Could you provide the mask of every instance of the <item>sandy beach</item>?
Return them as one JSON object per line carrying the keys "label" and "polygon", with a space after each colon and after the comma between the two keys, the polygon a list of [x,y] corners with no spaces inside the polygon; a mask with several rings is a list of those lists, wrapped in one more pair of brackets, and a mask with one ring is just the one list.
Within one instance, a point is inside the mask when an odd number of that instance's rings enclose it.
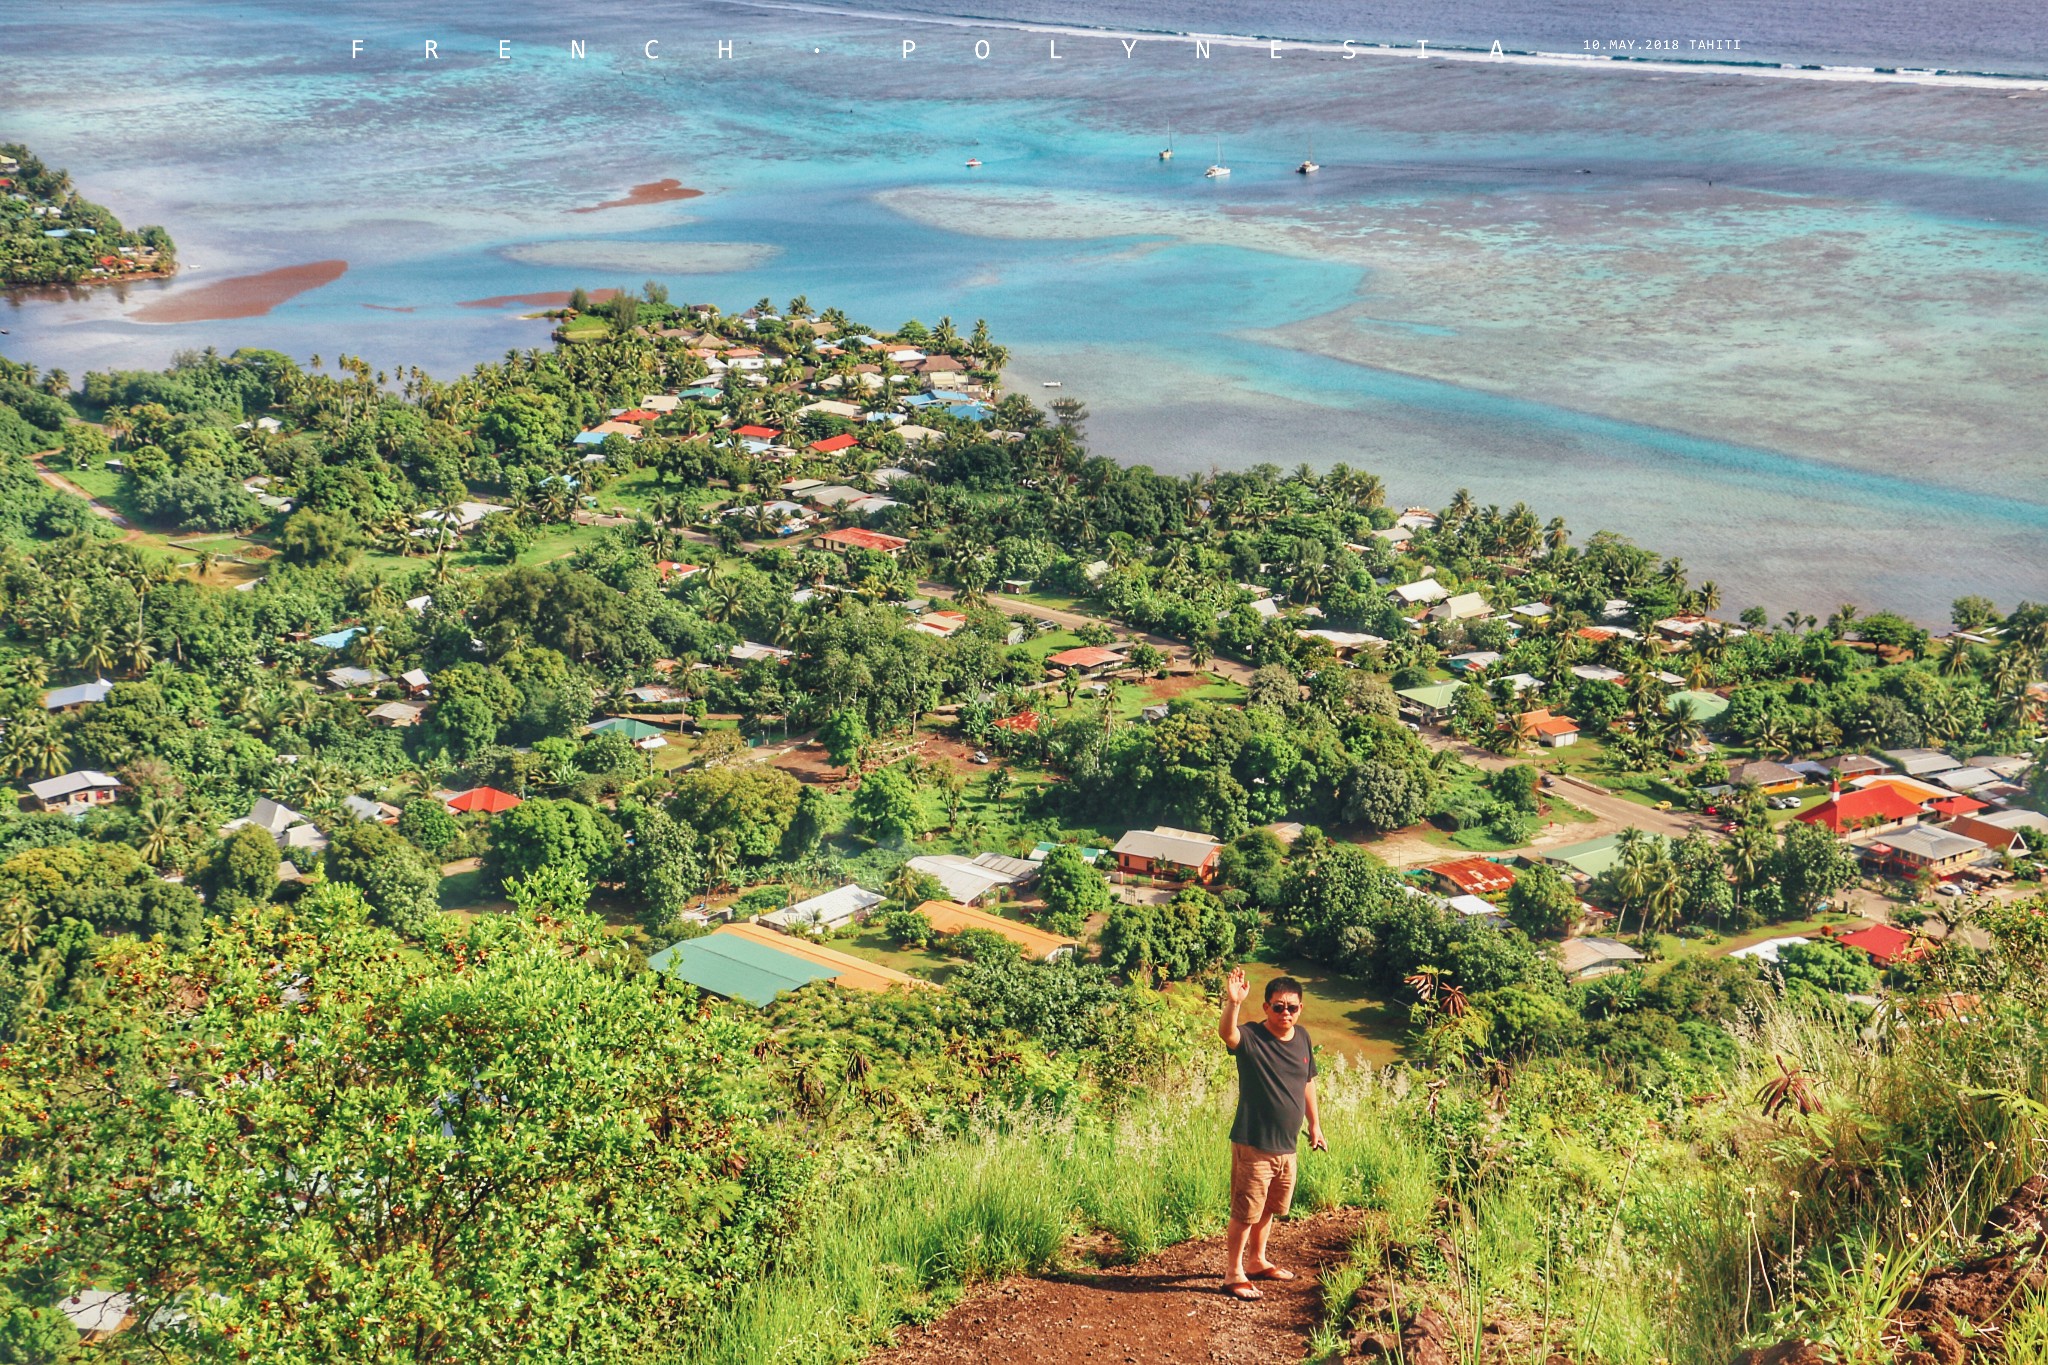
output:
{"label": "sandy beach", "polygon": [[636,185],[624,197],[572,209],[576,213],[589,213],[616,208],[686,200],[702,196],[703,190],[686,187],[673,177]]}
{"label": "sandy beach", "polygon": [[235,277],[168,294],[127,315],[136,321],[167,324],[187,323],[263,316],[294,296],[329,284],[346,272],[349,263],[336,259],[289,266],[249,275]]}

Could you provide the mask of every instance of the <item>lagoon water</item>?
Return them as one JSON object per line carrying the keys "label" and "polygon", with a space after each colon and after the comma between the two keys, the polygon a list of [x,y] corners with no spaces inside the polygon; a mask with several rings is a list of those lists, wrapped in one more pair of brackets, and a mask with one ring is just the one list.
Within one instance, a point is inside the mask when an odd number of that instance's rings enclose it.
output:
{"label": "lagoon water", "polygon": [[[1775,80],[1745,74],[1503,65],[1218,46],[1205,61],[1184,40],[1047,35],[1018,25],[1087,23],[1155,33],[1252,28],[1272,36],[1568,49],[1588,37],[1657,37],[1669,24],[1648,4],[1489,0],[1355,17],[1321,0],[1286,0],[1247,25],[1218,5],[995,3],[915,13],[709,2],[683,14],[618,3],[508,20],[497,5],[153,5],[146,26],[123,4],[25,2],[0,11],[0,138],[24,140],[129,221],[169,225],[188,270],[172,283],[0,306],[6,354],[50,368],[161,364],[179,347],[258,345],[450,372],[546,338],[546,325],[465,301],[661,278],[677,297],[735,306],[802,293],[875,324],[984,317],[1013,351],[1013,380],[1035,393],[1046,378],[1090,404],[1093,445],[1166,470],[1345,460],[1380,472],[1397,501],[1439,503],[1458,487],[1677,553],[1733,607],[1899,606],[1932,623],[1965,591],[2012,601],[2048,594],[2048,172],[2042,91]],[[1690,9],[1687,35],[1743,38],[1758,59],[2042,73],[2048,41],[2017,7],[1981,0],[1935,12],[1896,0],[1802,8],[1745,0]],[[348,271],[258,317],[162,325],[131,317],[149,300],[239,275],[336,258]],[[696,199],[572,214],[663,176],[707,191]],[[1219,154],[1234,170],[1223,182],[1200,174]],[[1292,173],[1312,143],[1321,174]]]}

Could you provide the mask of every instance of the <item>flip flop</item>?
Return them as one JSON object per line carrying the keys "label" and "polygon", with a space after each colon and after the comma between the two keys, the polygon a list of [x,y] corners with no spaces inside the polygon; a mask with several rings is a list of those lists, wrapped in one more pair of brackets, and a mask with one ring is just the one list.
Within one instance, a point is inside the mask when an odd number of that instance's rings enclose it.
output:
{"label": "flip flop", "polygon": [[1230,1282],[1222,1286],[1223,1292],[1240,1301],[1251,1302],[1263,1299],[1264,1294],[1248,1281]]}
{"label": "flip flop", "polygon": [[1247,1280],[1286,1281],[1292,1281],[1298,1278],[1295,1272],[1276,1266],[1272,1266],[1261,1270],[1249,1272],[1247,1276]]}

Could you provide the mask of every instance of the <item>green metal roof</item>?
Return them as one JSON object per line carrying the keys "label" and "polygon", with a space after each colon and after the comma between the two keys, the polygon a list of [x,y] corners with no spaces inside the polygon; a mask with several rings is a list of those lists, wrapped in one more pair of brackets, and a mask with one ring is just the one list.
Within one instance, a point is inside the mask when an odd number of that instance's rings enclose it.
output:
{"label": "green metal roof", "polygon": [[837,978],[839,971],[735,934],[715,934],[679,942],[648,957],[648,969],[675,977],[714,994],[763,1006],[771,1004],[779,993],[796,990],[811,981]]}
{"label": "green metal roof", "polygon": [[1675,693],[1668,698],[1667,707],[1674,710],[1681,701],[1691,703],[1694,719],[1701,722],[1711,721],[1727,710],[1729,701],[1715,693],[1689,690]]}
{"label": "green metal roof", "polygon": [[1620,861],[1619,835],[1610,835],[1595,839],[1544,850],[1541,855],[1549,861],[1561,862],[1588,876],[1596,876],[1614,866]]}
{"label": "green metal roof", "polygon": [[658,727],[636,719],[624,717],[612,717],[594,723],[587,728],[593,733],[612,732],[620,733],[633,741],[657,736],[663,733]]}
{"label": "green metal roof", "polygon": [[1466,686],[1465,682],[1453,680],[1421,687],[1399,690],[1397,695],[1432,710],[1448,708],[1452,704],[1457,692]]}

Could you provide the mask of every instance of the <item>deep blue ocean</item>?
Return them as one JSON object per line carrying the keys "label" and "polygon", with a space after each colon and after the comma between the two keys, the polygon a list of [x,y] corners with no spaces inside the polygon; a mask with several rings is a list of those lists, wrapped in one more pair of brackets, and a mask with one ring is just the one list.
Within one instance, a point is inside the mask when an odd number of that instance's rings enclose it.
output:
{"label": "deep blue ocean", "polygon": [[[494,296],[661,281],[675,296],[735,307],[802,294],[878,325],[987,318],[1028,392],[1053,379],[1090,405],[1095,449],[1166,470],[1345,461],[1380,472],[1396,501],[1439,504],[1455,490],[1636,537],[1719,583],[1729,607],[1893,606],[1938,623],[1957,595],[2048,598],[2048,86],[1941,88],[1703,68],[1676,74],[1613,63],[1537,66],[1221,46],[1200,58],[1186,32],[1571,53],[1589,42],[1740,40],[1739,61],[2048,73],[2048,23],[2021,4],[1544,3],[1179,5],[989,0],[839,6],[705,0],[686,9],[604,0],[570,9],[459,1],[241,5],[17,0],[0,9],[0,140],[23,140],[129,222],[168,225],[186,268],[172,283],[0,302],[0,352],[46,367],[161,366],[180,348],[255,345],[449,374],[547,337],[520,307],[463,307]],[[255,317],[163,324],[135,316],[148,305],[240,275],[339,258],[347,273]],[[665,176],[706,192],[688,201],[574,214]],[[1126,29],[1152,41],[1029,30],[1029,25]]]}

